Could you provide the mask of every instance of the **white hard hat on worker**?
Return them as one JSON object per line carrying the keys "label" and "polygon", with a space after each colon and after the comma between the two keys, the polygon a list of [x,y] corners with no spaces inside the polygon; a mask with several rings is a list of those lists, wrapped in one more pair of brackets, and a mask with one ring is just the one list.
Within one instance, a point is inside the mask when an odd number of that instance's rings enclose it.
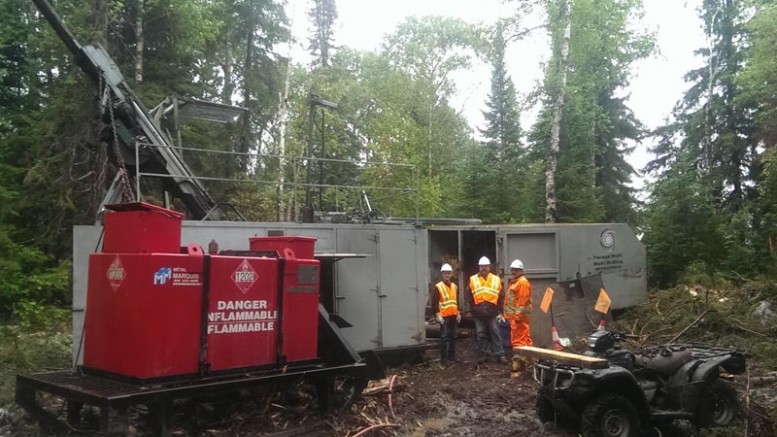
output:
{"label": "white hard hat on worker", "polygon": [[452,272],[453,270],[451,265],[447,263],[444,263],[441,267],[440,271],[443,272]]}
{"label": "white hard hat on worker", "polygon": [[518,259],[514,259],[510,265],[511,270],[512,269],[524,269],[524,265],[522,261]]}
{"label": "white hard hat on worker", "polygon": [[482,256],[479,260],[478,265],[481,266],[491,265],[491,263],[488,257],[484,256]]}

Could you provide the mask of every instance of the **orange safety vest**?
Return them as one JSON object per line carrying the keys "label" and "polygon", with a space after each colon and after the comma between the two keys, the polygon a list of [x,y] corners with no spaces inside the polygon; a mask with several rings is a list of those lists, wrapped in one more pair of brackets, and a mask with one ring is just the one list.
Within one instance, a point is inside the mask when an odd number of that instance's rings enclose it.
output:
{"label": "orange safety vest", "polygon": [[457,294],[457,285],[451,282],[450,285],[445,284],[443,280],[436,284],[435,288],[437,289],[439,296],[438,310],[442,317],[454,316],[458,315]]}
{"label": "orange safety vest", "polygon": [[505,298],[504,309],[504,315],[506,319],[525,320],[529,320],[532,311],[531,292],[531,284],[524,274],[516,279],[512,279],[509,283]]}
{"label": "orange safety vest", "polygon": [[499,277],[491,273],[484,279],[478,274],[471,276],[469,282],[469,286],[473,296],[474,304],[478,305],[483,302],[489,302],[497,306],[498,303],[499,295],[501,291],[501,281]]}

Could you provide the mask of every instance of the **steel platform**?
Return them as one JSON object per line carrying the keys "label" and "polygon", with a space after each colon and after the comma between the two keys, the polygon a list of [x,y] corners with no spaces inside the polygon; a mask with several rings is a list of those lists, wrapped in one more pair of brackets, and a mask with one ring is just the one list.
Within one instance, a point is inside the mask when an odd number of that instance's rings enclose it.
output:
{"label": "steel platform", "polygon": [[[148,407],[154,436],[171,436],[172,416],[172,407],[175,400],[221,394],[272,382],[287,382],[304,379],[314,382],[318,395],[320,408],[326,412],[334,407],[334,378],[339,377],[352,378],[356,381],[365,381],[368,369],[366,363],[360,362],[341,366],[310,365],[215,376],[183,381],[147,384],[136,384],[108,377],[92,375],[78,371],[62,371],[16,376],[16,402],[37,419],[43,428],[58,433],[65,433],[74,429],[74,425],[78,423],[81,410],[84,405],[96,406],[100,412],[99,431],[108,435],[117,436],[128,435],[128,411],[131,406],[144,405]],[[61,398],[65,401],[67,414],[66,423],[40,405],[37,394],[50,394]]]}

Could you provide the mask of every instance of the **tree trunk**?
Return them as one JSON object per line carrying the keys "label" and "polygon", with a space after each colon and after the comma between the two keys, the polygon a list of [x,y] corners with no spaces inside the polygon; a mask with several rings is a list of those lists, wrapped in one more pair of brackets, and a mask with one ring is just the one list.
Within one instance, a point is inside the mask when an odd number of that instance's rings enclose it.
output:
{"label": "tree trunk", "polygon": [[144,0],[137,0],[136,5],[137,9],[136,13],[135,28],[135,40],[136,44],[135,49],[135,69],[134,73],[135,83],[136,86],[142,84],[143,80],[143,59],[144,47],[143,24],[143,16]]}
{"label": "tree trunk", "polygon": [[707,90],[707,101],[705,105],[705,124],[704,122],[705,134],[703,143],[704,151],[704,162],[706,166],[706,170],[710,170],[713,165],[713,161],[711,123],[710,111],[713,98],[714,84],[717,71],[716,59],[714,55],[715,49],[714,37],[712,33],[717,16],[720,12],[720,7],[716,5],[716,9],[712,15],[709,22],[710,32],[707,36],[707,40],[709,53],[708,77]]}
{"label": "tree trunk", "polygon": [[279,113],[279,156],[278,183],[278,221],[290,221],[286,215],[285,200],[285,150],[286,128],[288,121],[288,104],[290,81],[291,60],[289,57],[286,73],[283,93],[280,100]]}
{"label": "tree trunk", "polygon": [[[243,106],[249,110],[248,116],[245,118],[244,131],[244,136],[246,143],[243,153],[249,151],[254,144],[254,133],[251,114],[254,112],[253,102],[252,87],[254,75],[252,71],[253,67],[253,60],[256,49],[254,45],[254,34],[256,30],[256,22],[253,10],[249,11],[251,15],[248,20],[249,24],[245,50],[246,48],[243,76]],[[248,168],[248,159],[244,158],[240,166],[241,171],[247,172]],[[256,154],[260,156],[262,152],[260,147]]]}
{"label": "tree trunk", "polygon": [[222,65],[222,70],[224,78],[224,85],[222,91],[222,103],[226,105],[231,105],[232,101],[232,95],[234,91],[234,86],[232,68],[233,63],[231,45],[229,32],[227,31],[225,46],[225,53]]}
{"label": "tree trunk", "polygon": [[560,58],[558,62],[558,82],[552,116],[551,140],[546,171],[546,223],[555,223],[557,218],[556,176],[558,161],[562,114],[566,91],[567,69],[571,31],[571,5],[566,0],[562,0],[560,11],[560,17],[564,30],[563,36],[560,42]]}
{"label": "tree trunk", "polygon": [[93,33],[92,40],[101,44],[107,51],[108,46],[106,38],[106,33],[108,17],[107,7],[104,0],[93,0],[92,3]]}

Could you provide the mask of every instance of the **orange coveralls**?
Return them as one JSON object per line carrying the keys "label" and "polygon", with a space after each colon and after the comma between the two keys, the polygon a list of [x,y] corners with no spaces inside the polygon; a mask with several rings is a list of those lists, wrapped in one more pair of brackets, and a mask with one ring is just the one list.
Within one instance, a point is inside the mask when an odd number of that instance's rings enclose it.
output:
{"label": "orange coveralls", "polygon": [[531,297],[531,284],[524,274],[519,277],[511,279],[508,286],[505,298],[504,309],[504,316],[510,322],[511,330],[511,346],[514,348],[522,346],[533,346],[533,342],[530,335],[530,317],[532,308]]}

